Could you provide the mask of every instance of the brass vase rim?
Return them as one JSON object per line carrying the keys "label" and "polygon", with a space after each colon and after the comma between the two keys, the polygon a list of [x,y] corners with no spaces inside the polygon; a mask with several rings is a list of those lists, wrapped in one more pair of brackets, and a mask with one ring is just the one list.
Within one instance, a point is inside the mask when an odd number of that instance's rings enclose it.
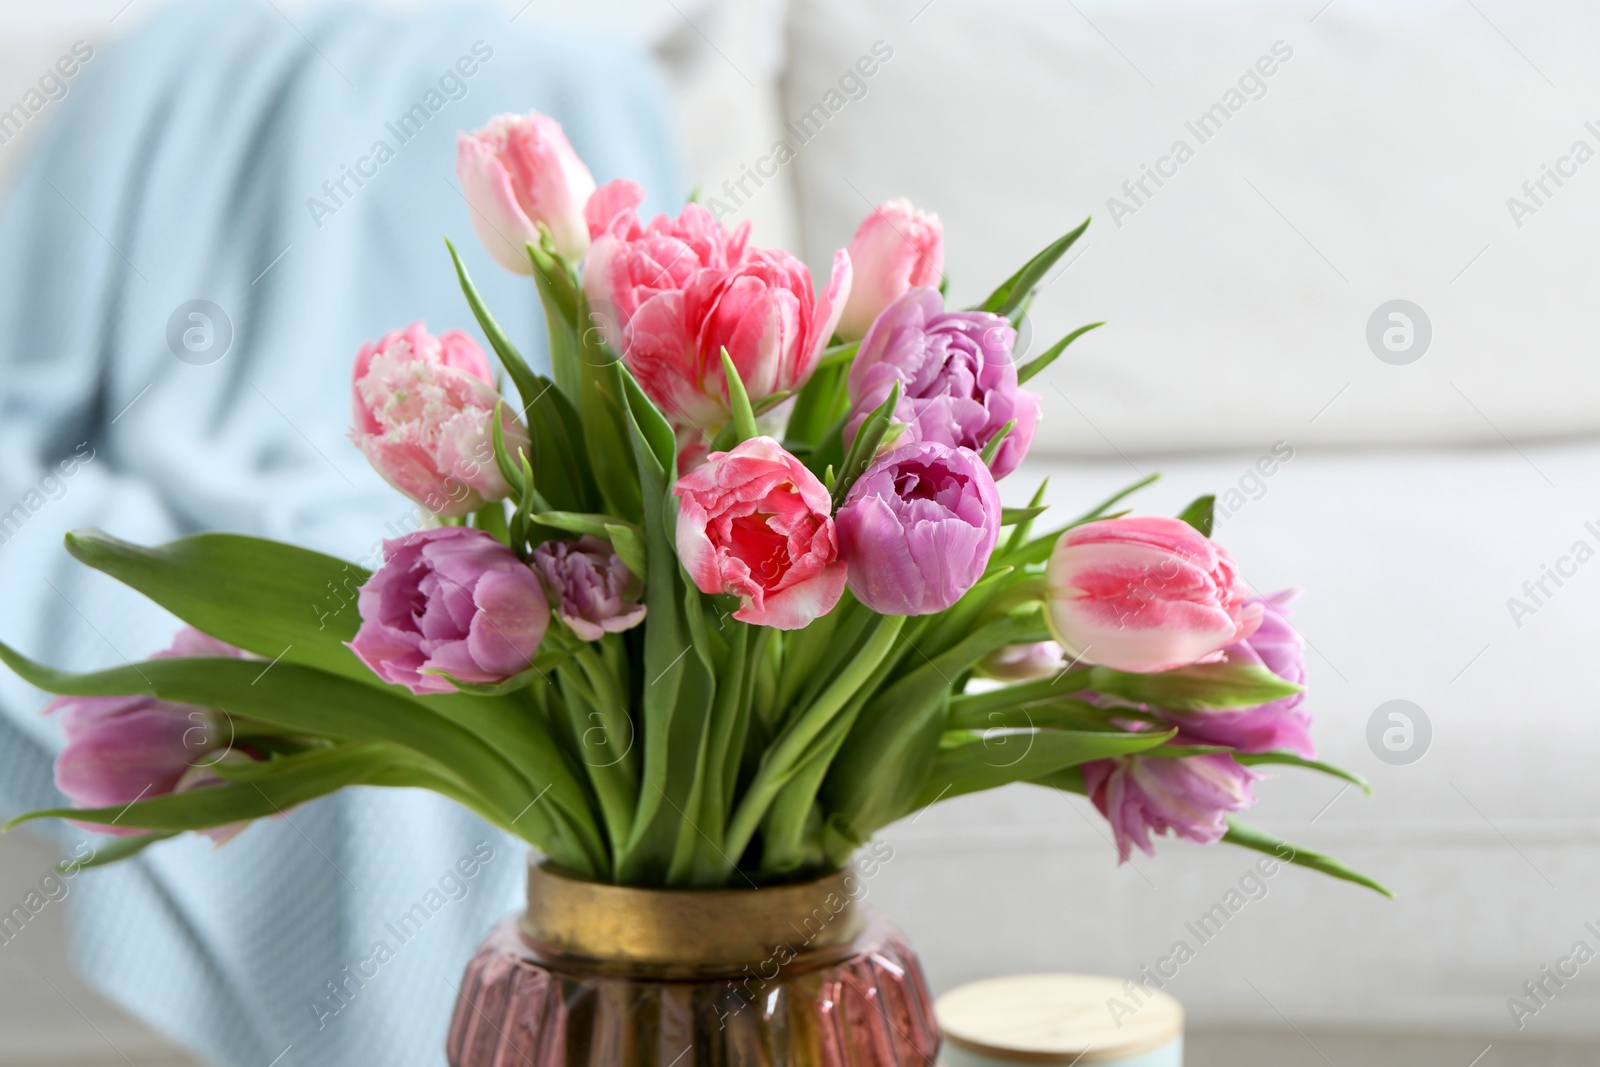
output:
{"label": "brass vase rim", "polygon": [[529,858],[528,904],[519,924],[523,937],[540,956],[569,969],[632,972],[642,976],[700,978],[715,974],[732,976],[775,964],[787,970],[825,966],[847,955],[866,922],[858,900],[865,895],[862,876],[851,866],[803,881],[755,887],[684,888],[623,886],[575,879],[551,864]]}

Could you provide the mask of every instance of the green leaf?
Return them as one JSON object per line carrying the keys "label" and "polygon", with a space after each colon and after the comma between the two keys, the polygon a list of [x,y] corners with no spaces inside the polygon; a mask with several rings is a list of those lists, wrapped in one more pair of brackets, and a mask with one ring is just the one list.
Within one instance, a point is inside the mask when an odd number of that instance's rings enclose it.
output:
{"label": "green leaf", "polygon": [[581,385],[579,335],[587,324],[579,322],[581,300],[578,289],[565,262],[551,252],[529,242],[526,247],[549,331],[551,369],[556,385],[575,405],[581,406]]}
{"label": "green leaf", "polygon": [[1017,421],[1013,419],[1001,426],[984,446],[980,453],[980,457],[986,466],[992,465],[994,458],[1005,439],[1015,427]]}
{"label": "green leaf", "polygon": [[1035,539],[1007,549],[1003,554],[998,552],[991,558],[990,569],[1000,565],[1024,566],[1042,563],[1048,559],[1060,535],[1068,529],[1101,519],[1119,517],[1123,513],[1108,515],[1109,509],[1124,498],[1158,480],[1160,474],[1150,474],[1116,493],[1090,510],[1059,529]]}
{"label": "green leaf", "polygon": [[[643,506],[623,412],[620,360],[603,344],[599,327],[592,324],[579,335],[578,344],[580,400],[578,405],[582,416],[581,436],[600,494],[609,510],[635,523],[641,521]],[[587,299],[582,299],[581,310],[585,318],[592,318]]]}
{"label": "green leaf", "polygon": [[1230,829],[1221,840],[1225,842],[1264,853],[1282,861],[1306,867],[1330,876],[1366,887],[1392,899],[1394,894],[1377,881],[1346,866],[1328,856],[1294,845],[1275,836],[1247,825],[1230,816],[1227,820]]}
{"label": "green leaf", "polygon": [[1132,754],[1154,749],[1176,735],[1176,730],[1154,732],[1040,730],[1032,732],[985,731],[984,740],[941,751],[912,808],[923,808],[937,801],[1022,781],[1026,781],[1092,760]]}
{"label": "green leaf", "polygon": [[66,534],[65,547],[73,557],[138,591],[185,622],[225,642],[270,659],[313,667],[378,687],[384,685],[346,646],[360,624],[356,595],[370,575],[365,569],[308,550],[267,540],[224,533],[196,534],[151,549],[125,542],[97,530],[79,530]]}
{"label": "green leaf", "polygon": [[913,652],[916,666],[876,693],[859,718],[829,772],[821,792],[824,805],[866,835],[914,810],[914,803],[935,762],[951,695],[951,684],[991,652],[1005,645],[1045,639],[1036,612],[999,618],[976,628],[951,648],[926,658]]}
{"label": "green leaf", "polygon": [[837,424],[841,429],[848,406],[848,366],[841,363],[819,367],[798,393],[788,421],[785,437],[799,446],[815,447],[821,443],[831,428]]}
{"label": "green leaf", "polygon": [[1355,773],[1322,761],[1306,759],[1292,753],[1275,751],[1266,753],[1252,754],[1234,753],[1234,759],[1239,763],[1247,766],[1264,765],[1289,765],[1317,771],[1348,782],[1360,788],[1368,795],[1372,795],[1372,788],[1366,779]]}
{"label": "green leaf", "polygon": [[549,379],[533,372],[484,304],[453,245],[446,239],[462,291],[480,326],[512,380],[523,406],[521,416],[527,420],[530,433],[531,462],[540,491],[558,506],[585,510],[591,491],[589,467],[584,457],[571,446],[583,440],[581,422],[567,399]]}
{"label": "green leaf", "polygon": [[[1026,518],[1018,523],[998,555],[1005,556],[1014,552],[1028,541],[1033,525],[1033,518]],[[1045,478],[1029,502],[1029,508],[1042,508],[1050,479]]]}
{"label": "green leaf", "polygon": [[830,684],[798,715],[793,717],[764,753],[758,773],[746,791],[729,823],[724,851],[730,862],[738,862],[778,794],[806,762],[819,738],[873,674],[893,647],[906,618],[899,616],[880,616],[871,634],[850,662],[832,671]]}
{"label": "green leaf", "polygon": [[361,745],[317,750],[302,756],[281,758],[264,767],[269,771],[246,782],[209,787],[155,797],[130,804],[98,808],[58,808],[28,813],[6,825],[54,816],[99,825],[112,824],[169,833],[210,828],[272,816],[297,805],[363,781],[367,774],[390,760],[383,747]]}
{"label": "green leaf", "polygon": [[725,381],[728,393],[731,416],[730,421],[735,430],[736,439],[733,444],[759,436],[754,413],[740,375],[727,350],[724,346],[721,350],[721,358]]}
{"label": "green leaf", "polygon": [[863,421],[840,468],[832,493],[832,499],[835,509],[843,502],[854,483],[873,463],[879,446],[888,430],[901,395],[901,383],[897,380],[882,404]]}
{"label": "green leaf", "polygon": [[1018,508],[1002,508],[1001,517],[1001,526],[1017,525],[1034,519],[1048,509],[1048,506],[1031,506]]}
{"label": "green leaf", "polygon": [[1018,368],[1018,384],[1022,385],[1052,364],[1066,349],[1074,341],[1085,334],[1105,324],[1104,322],[1095,322],[1076,329],[1039,356]]}
{"label": "green leaf", "polygon": [[1091,219],[1085,219],[1083,223],[1046,247],[1003,283],[980,305],[978,309],[1008,317],[1024,304],[1034,289],[1043,279],[1054,264],[1088,228]]}
{"label": "green leaf", "polygon": [[642,536],[643,528],[612,515],[558,511],[547,511],[533,514],[532,519],[541,524],[572,533],[586,534],[606,540],[610,539],[610,530],[614,527],[626,529],[636,537]]}
{"label": "green leaf", "polygon": [[640,529],[631,525],[607,523],[605,527],[607,537],[611,542],[613,549],[632,573],[642,579],[646,574],[646,557],[645,542]]}
{"label": "green leaf", "polygon": [[1118,671],[1103,667],[1092,667],[1087,688],[1137,703],[1154,705],[1173,711],[1223,710],[1254,707],[1288,697],[1303,691],[1303,687],[1287,681],[1260,665],[1227,661],[1198,664],[1163,672],[1144,674]]}
{"label": "green leaf", "polygon": [[90,856],[83,860],[62,861],[54,866],[57,873],[67,876],[73,876],[79,871],[107,865],[133,856],[150,846],[178,835],[176,830],[128,837],[116,837],[94,845]]}
{"label": "green leaf", "polygon": [[1208,539],[1211,535],[1214,523],[1215,494],[1208,494],[1197,498],[1180,513],[1178,518],[1195,529]]}
{"label": "green leaf", "polygon": [[860,341],[856,340],[830,347],[824,350],[817,366],[818,370],[849,365],[854,359],[860,347]]}
{"label": "green leaf", "polygon": [[663,802],[682,805],[690,785],[678,771],[686,760],[692,765],[700,749],[700,730],[714,694],[714,683],[700,656],[691,656],[691,636],[683,607],[686,595],[675,550],[675,532],[668,518],[673,500],[669,491],[676,469],[675,439],[670,426],[624,368],[622,379],[631,439],[644,502],[645,596],[650,625],[644,626],[640,725],[644,743],[637,811],[628,840],[622,846],[617,865],[619,879],[636,885],[667,880],[684,814]]}

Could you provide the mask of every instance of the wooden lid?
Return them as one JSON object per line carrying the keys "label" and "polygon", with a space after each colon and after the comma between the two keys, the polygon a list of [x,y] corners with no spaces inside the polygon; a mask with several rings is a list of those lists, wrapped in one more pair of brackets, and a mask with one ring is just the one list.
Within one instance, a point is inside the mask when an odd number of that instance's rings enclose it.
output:
{"label": "wooden lid", "polygon": [[945,1041],[963,1050],[1005,1062],[1085,1064],[1115,1062],[1160,1049],[1179,1037],[1183,1029],[1183,1008],[1173,997],[1157,990],[1109,977],[1077,974],[1031,974],[990,979],[961,986],[937,998],[935,1010]]}

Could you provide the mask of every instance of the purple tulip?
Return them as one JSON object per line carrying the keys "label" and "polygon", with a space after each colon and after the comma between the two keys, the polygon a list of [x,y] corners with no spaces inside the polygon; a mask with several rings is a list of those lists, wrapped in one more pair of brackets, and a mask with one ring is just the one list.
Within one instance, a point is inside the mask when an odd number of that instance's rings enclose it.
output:
{"label": "purple tulip", "polygon": [[362,623],[349,647],[383,680],[404,686],[417,695],[456,691],[446,674],[466,684],[496,684],[529,667],[548,626],[549,608],[537,577],[509,548],[481,529],[446,527],[421,531],[383,542],[385,562],[360,589],[357,601]]}
{"label": "purple tulip", "polygon": [[897,380],[903,391],[895,419],[909,425],[906,441],[931,441],[980,451],[1009,420],[1017,422],[997,451],[990,469],[995,479],[1003,478],[1020,464],[1032,441],[1040,414],[1040,397],[1019,388],[1013,352],[1017,332],[1004,317],[984,312],[947,312],[936,288],[914,287],[882,311],[864,337],[848,377],[852,411],[845,433],[847,446],[869,413],[884,402]]}
{"label": "purple tulip", "polygon": [[598,641],[607,633],[623,632],[639,624],[645,617],[646,607],[638,602],[644,585],[604,540],[586,535],[575,541],[552,540],[539,545],[533,551],[531,565],[535,568],[549,597],[556,602],[557,615],[578,637],[586,641]]}
{"label": "purple tulip", "polygon": [[[1237,710],[1175,713],[1156,709],[1167,722],[1180,728],[1188,743],[1226,745],[1245,753],[1287,751],[1308,759],[1315,758],[1315,745],[1310,735],[1311,715],[1302,707],[1306,695],[1302,692],[1257,707]],[[1268,597],[1252,597],[1245,601],[1246,608],[1255,603],[1265,608],[1260,627],[1247,638],[1224,647],[1226,660],[1263,666],[1285,680],[1297,684],[1305,683],[1304,642],[1287,620],[1287,605],[1297,593],[1288,589]]]}
{"label": "purple tulip", "polygon": [[1080,767],[1089,797],[1112,826],[1121,862],[1127,861],[1135,844],[1148,855],[1155,855],[1149,834],[1171,833],[1199,844],[1215,844],[1227,831],[1226,814],[1251,807],[1255,802],[1251,784],[1262,776],[1237,763],[1230,755],[1219,753],[1176,758],[1135,755],[1087,762]]}
{"label": "purple tulip", "polygon": [[[224,716],[199,706],[164,701],[142,695],[57,697],[45,709],[45,714],[60,713],[67,743],[55,762],[56,786],[78,807],[114,807],[195,787],[199,775],[229,750],[232,739]],[[152,656],[156,659],[183,656],[247,656],[244,652],[187,626],[177,634],[171,647]],[[94,828],[118,835],[139,834],[140,830],[112,826]]]}
{"label": "purple tulip", "polygon": [[848,585],[858,600],[874,611],[886,615],[923,615],[945,610],[961,598],[982,576],[998,537],[1001,505],[993,478],[976,452],[928,440],[898,448],[876,461],[853,485],[835,518],[841,556],[848,564]]}

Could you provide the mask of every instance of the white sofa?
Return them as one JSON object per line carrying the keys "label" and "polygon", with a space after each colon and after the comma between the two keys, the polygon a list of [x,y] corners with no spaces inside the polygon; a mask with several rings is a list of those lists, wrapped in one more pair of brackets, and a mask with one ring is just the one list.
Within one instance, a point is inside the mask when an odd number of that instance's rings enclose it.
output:
{"label": "white sofa", "polygon": [[[1368,0],[1316,4],[986,0],[717,0],[671,5],[613,0],[579,16],[540,0],[522,17],[595,20],[655,44],[678,95],[690,165],[705,192],[754,220],[758,242],[797,246],[816,267],[876,201],[905,194],[945,219],[952,298],[970,302],[1047,241],[1092,212],[1096,222],[1038,301],[1030,333],[1035,350],[1084,321],[1109,319],[1038,381],[1047,412],[1032,458],[1003,488],[1014,501],[1049,474],[1050,502],[1070,514],[1147,471],[1167,472],[1136,504],[1170,514],[1200,492],[1235,490],[1219,533],[1258,588],[1305,587],[1295,617],[1307,641],[1318,742],[1325,756],[1372,778],[1374,798],[1305,772],[1263,783],[1253,821],[1378,876],[1400,895],[1395,902],[1296,870],[1279,874],[1202,947],[1184,925],[1216,905],[1252,864],[1252,854],[1171,842],[1119,869],[1100,818],[1078,800],[1025,787],[955,801],[887,831],[896,855],[874,893],[918,943],[935,986],[1036,968],[1133,975],[1186,938],[1199,952],[1170,982],[1197,1031],[1264,1031],[1259,1043],[1194,1045],[1211,1062],[1316,1063],[1361,1035],[1390,1035],[1340,1062],[1464,1063],[1492,1043],[1487,1063],[1593,1062],[1600,1029],[1600,963],[1584,967],[1540,1004],[1522,989],[1585,943],[1600,950],[1600,780],[1591,767],[1600,733],[1587,667],[1600,640],[1600,563],[1576,562],[1576,543],[1600,550],[1600,377],[1590,338],[1600,163],[1576,163],[1575,141],[1600,151],[1589,57],[1600,13],[1572,2],[1384,5]],[[91,33],[63,14],[0,26],[0,98],[60,42]],[[1425,757],[1402,767],[1382,761],[1367,738],[1378,705],[1399,698],[1423,708],[1433,734]],[[1394,298],[1424,308],[1432,342],[1414,363],[1386,361],[1368,344],[1369,318]],[[737,184],[795,120],[822,105],[828,118],[774,177]],[[893,50],[871,78],[840,82],[877,41]],[[27,1033],[28,1020],[0,997],[0,1035]],[[1281,442],[1293,453],[1266,478],[1251,472]],[[93,42],[156,5],[149,3],[93,30]],[[15,166],[26,140],[0,151],[0,169]],[[8,986],[28,972],[7,957],[0,966]],[[1541,1009],[1514,1022],[1510,997]]]}

